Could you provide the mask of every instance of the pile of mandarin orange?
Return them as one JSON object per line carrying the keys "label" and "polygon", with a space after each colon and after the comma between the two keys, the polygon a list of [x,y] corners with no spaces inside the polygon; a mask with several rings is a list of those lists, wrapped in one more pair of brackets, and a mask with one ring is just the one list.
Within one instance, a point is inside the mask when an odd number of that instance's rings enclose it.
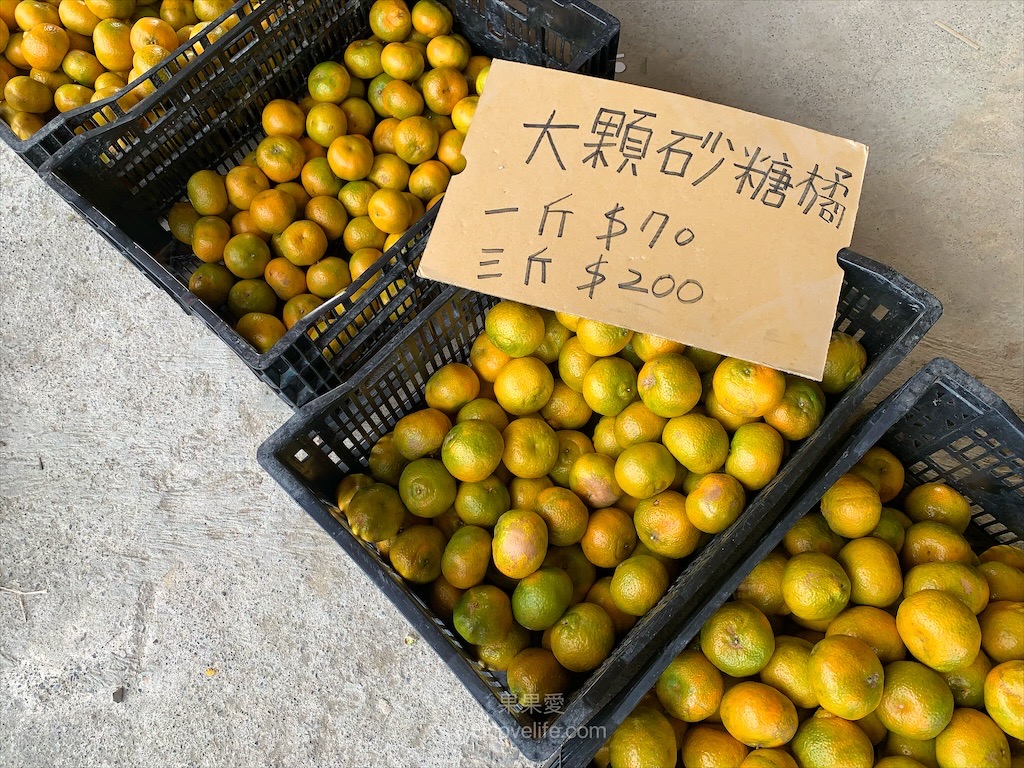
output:
{"label": "pile of mandarin orange", "polygon": [[351,42],[340,61],[321,62],[308,74],[307,91],[297,102],[275,99],[262,110],[263,140],[245,160],[222,176],[216,170],[200,170],[188,181],[188,200],[176,204],[168,214],[169,230],[203,262],[192,275],[189,288],[213,308],[226,311],[239,334],[264,354],[300,319],[340,293],[368,269],[443,195],[451,177],[466,166],[461,151],[491,59],[472,55],[468,41],[454,32],[451,12],[436,0],[419,0],[410,8],[401,0],[379,0],[371,7],[369,20],[374,37]]}
{"label": "pile of mandarin orange", "polygon": [[[230,9],[233,0],[161,0],[155,3],[132,0],[4,0],[0,4],[0,116],[21,140],[29,139],[53,116],[115,95],[169,57],[184,42],[205,32],[213,39],[237,23],[235,15],[210,30],[210,24]],[[133,88],[117,101],[124,110],[130,108],[155,89],[148,81]]]}
{"label": "pile of mandarin orange", "polygon": [[502,300],[490,310],[465,363],[450,363],[438,369],[425,384],[425,408],[406,415],[372,447],[366,473],[347,476],[337,490],[337,515],[356,536],[373,543],[405,580],[423,587],[436,614],[448,621],[488,668],[506,673],[509,688],[523,706],[569,690],[574,675],[596,669],[621,639],[663,597],[689,555],[736,520],[755,493],[776,476],[791,443],[805,439],[818,427],[827,410],[826,393],[839,394],[860,376],[867,361],[863,347],[846,333],[832,335],[824,384],[784,375],[773,369],[591,320]]}
{"label": "pile of mandarin orange", "polygon": [[1024,550],[1008,545],[990,546],[976,555],[966,537],[972,506],[959,492],[943,483],[925,483],[906,492],[904,468],[891,452],[875,446],[820,499],[820,510],[806,516],[787,532],[780,547],[755,566],[732,597],[706,623],[694,643],[669,664],[652,691],[614,733],[595,759],[598,768],[897,768],[1011,768],[1024,760]]}

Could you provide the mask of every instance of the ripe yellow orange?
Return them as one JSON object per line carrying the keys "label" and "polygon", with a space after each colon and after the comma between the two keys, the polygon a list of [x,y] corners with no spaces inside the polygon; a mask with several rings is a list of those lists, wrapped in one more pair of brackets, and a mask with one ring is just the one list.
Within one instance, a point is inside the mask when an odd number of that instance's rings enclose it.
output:
{"label": "ripe yellow orange", "polygon": [[877,491],[870,483],[862,477],[849,473],[839,478],[836,482],[821,498],[821,511],[830,528],[842,537],[851,538],[866,536],[877,526],[880,519],[882,504]]}
{"label": "ripe yellow orange", "polygon": [[740,482],[730,475],[722,473],[710,473],[702,476],[686,499],[686,514],[692,524],[698,529],[707,533],[718,533],[724,530],[736,520],[745,507],[745,492]]}
{"label": "ripe yellow orange", "polygon": [[870,606],[853,606],[844,610],[830,622],[825,632],[825,636],[840,635],[847,635],[861,640],[869,646],[883,665],[902,660],[906,657],[906,648],[897,628],[894,616],[886,611]]}
{"label": "ripe yellow orange", "polygon": [[946,524],[961,534],[965,532],[971,517],[970,503],[962,494],[944,483],[925,483],[913,489],[907,496],[904,502],[904,511],[915,523],[927,520]]}
{"label": "ripe yellow orange", "polygon": [[787,562],[783,575],[783,594],[786,604],[797,617],[810,621],[832,620],[846,607],[851,591],[851,582],[839,562],[825,554],[818,552],[804,552],[792,556]]}
{"label": "ripe yellow orange", "polygon": [[909,651],[920,661],[939,672],[947,672],[972,662],[981,648],[982,632],[977,619],[968,607],[954,597],[938,590],[924,590],[906,598],[899,606],[896,617],[898,630]]}
{"label": "ripe yellow orange", "polygon": [[723,673],[736,677],[744,677],[757,674],[767,665],[775,650],[775,638],[768,618],[751,604],[743,602],[728,602],[719,608],[702,627],[700,633],[700,648],[704,655]]}
{"label": "ripe yellow orange", "polygon": [[718,710],[724,691],[723,674],[698,650],[685,650],[672,661],[660,676],[655,687],[656,696],[670,715],[686,722],[694,723],[708,718]]}
{"label": "ripe yellow orange", "polygon": [[798,725],[797,713],[793,702],[782,693],[772,687],[759,682],[745,681],[726,691],[721,702],[720,713],[723,725],[730,734],[743,744],[756,748],[779,747],[789,742],[796,733]]}
{"label": "ripe yellow orange", "polygon": [[954,710],[953,694],[941,676],[923,664],[911,661],[898,661],[886,666],[883,693],[876,713],[886,729],[906,737],[919,740],[934,739],[948,725]]}
{"label": "ripe yellow orange", "polygon": [[747,418],[757,418],[765,415],[781,401],[785,393],[786,384],[785,377],[779,372],[765,366],[733,358],[724,358],[715,369],[713,381],[714,394],[721,406],[737,416]]}

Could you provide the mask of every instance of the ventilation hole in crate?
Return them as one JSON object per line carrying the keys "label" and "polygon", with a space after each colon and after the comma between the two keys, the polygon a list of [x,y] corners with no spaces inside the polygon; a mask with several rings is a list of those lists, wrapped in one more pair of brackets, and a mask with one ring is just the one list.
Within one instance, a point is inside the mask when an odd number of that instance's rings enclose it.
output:
{"label": "ventilation hole in crate", "polygon": [[985,447],[975,445],[975,446],[963,452],[964,459],[973,460],[987,454]]}
{"label": "ventilation hole in crate", "polygon": [[939,473],[929,468],[920,474],[920,479],[922,483],[926,483],[933,482],[937,481],[940,477]]}
{"label": "ventilation hole in crate", "polygon": [[945,450],[940,450],[931,454],[929,458],[941,469],[949,471],[962,465],[962,462],[954,458]]}
{"label": "ventilation hole in crate", "polygon": [[299,449],[295,454],[295,459],[300,463],[305,462],[309,455],[304,449]]}
{"label": "ventilation hole in crate", "polygon": [[341,463],[341,459],[333,450],[327,457],[336,465]]}
{"label": "ventilation hole in crate", "polygon": [[988,470],[994,466],[998,465],[999,461],[995,456],[990,455],[986,455],[974,462],[974,466],[979,470]]}
{"label": "ventilation hole in crate", "polygon": [[846,318],[841,321],[835,329],[841,332],[844,332],[850,327],[851,323],[850,319]]}
{"label": "ventilation hole in crate", "polygon": [[889,309],[883,305],[879,305],[871,314],[871,317],[876,321],[880,321],[884,319],[889,313]]}
{"label": "ventilation hole in crate", "polygon": [[1012,458],[1012,463],[1021,468],[1024,469],[1024,458],[1014,458],[1013,460]]}
{"label": "ventilation hole in crate", "polygon": [[965,436],[960,438],[959,438],[950,444],[951,448],[958,451],[961,451],[969,447],[975,443],[970,437]]}
{"label": "ventilation hole in crate", "polygon": [[968,477],[972,474],[972,470],[967,467],[961,467],[951,472],[951,476],[953,480],[961,480]]}
{"label": "ventilation hole in crate", "polygon": [[1024,483],[1024,478],[1018,475],[1012,475],[1005,478],[1004,481],[1008,486],[1014,487],[1018,486]]}
{"label": "ventilation hole in crate", "polygon": [[1008,531],[1004,533],[994,536],[998,543],[1005,544],[1015,544],[1020,541],[1016,534],[1011,531]]}
{"label": "ventilation hole in crate", "polygon": [[912,476],[916,477],[923,471],[927,469],[927,465],[923,461],[919,461],[907,467],[907,472]]}
{"label": "ventilation hole in crate", "polygon": [[979,507],[974,507],[972,510],[972,517],[977,524],[984,527],[994,523],[1002,528],[1002,524],[997,522],[994,516],[985,512]]}
{"label": "ventilation hole in crate", "polygon": [[855,340],[859,341],[863,338],[864,334],[864,330],[863,329],[859,329],[852,335]]}

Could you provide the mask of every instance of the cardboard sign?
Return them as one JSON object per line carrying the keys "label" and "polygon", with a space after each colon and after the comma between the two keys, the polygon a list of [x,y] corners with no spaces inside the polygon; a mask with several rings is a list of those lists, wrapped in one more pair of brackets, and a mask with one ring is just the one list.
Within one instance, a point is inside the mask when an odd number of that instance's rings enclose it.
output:
{"label": "cardboard sign", "polygon": [[843,277],[835,256],[851,239],[867,156],[866,146],[739,110],[642,87],[495,60],[463,149],[468,168],[452,179],[420,265],[421,276],[530,304],[612,323],[820,380]]}

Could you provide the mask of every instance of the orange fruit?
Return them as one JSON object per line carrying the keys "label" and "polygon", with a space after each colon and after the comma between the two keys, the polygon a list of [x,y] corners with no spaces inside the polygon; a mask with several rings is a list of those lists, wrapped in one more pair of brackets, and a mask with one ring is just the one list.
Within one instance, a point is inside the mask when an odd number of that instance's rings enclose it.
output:
{"label": "orange fruit", "polygon": [[485,529],[474,525],[467,525],[458,529],[447,542],[441,561],[441,570],[444,577],[451,585],[459,589],[468,589],[483,582],[490,562],[491,544],[491,536]]}
{"label": "orange fruit", "polygon": [[466,167],[466,160],[462,153],[462,148],[465,138],[461,132],[453,128],[440,135],[437,153],[437,157],[449,170],[453,174],[461,173]]}
{"label": "orange fruit", "polygon": [[672,768],[676,767],[677,748],[676,733],[671,723],[658,709],[648,706],[639,706],[624,719],[622,723],[613,733],[608,743],[610,759],[613,765],[625,768]]}
{"label": "orange fruit", "polygon": [[417,584],[428,584],[436,580],[441,574],[441,559],[446,545],[444,534],[434,526],[415,525],[399,533],[390,546],[389,559],[392,566],[404,580]]}
{"label": "orange fruit", "polygon": [[798,726],[797,713],[792,701],[773,687],[757,682],[745,681],[726,691],[721,701],[720,714],[727,731],[739,741],[751,747],[779,747],[789,742],[795,734]]}
{"label": "orange fruit", "polygon": [[404,0],[376,0],[371,7],[369,21],[373,34],[385,42],[401,41],[407,37],[412,30],[412,17]]}
{"label": "orange fruit", "polygon": [[90,37],[100,18],[89,9],[84,0],[63,0],[58,7],[59,21],[69,33],[75,33]]}
{"label": "orange fruit", "polygon": [[598,421],[594,428],[593,437],[593,444],[596,452],[615,459],[623,452],[624,447],[619,445],[615,436],[614,426],[617,416],[603,416]]}
{"label": "orange fruit", "polygon": [[103,18],[95,27],[92,35],[95,56],[108,71],[127,71],[131,69],[134,51],[131,45],[131,27],[126,22],[113,18]]}
{"label": "orange fruit", "polygon": [[991,562],[1001,562],[1024,572],[1024,551],[1011,545],[1004,544],[990,547],[980,554],[980,560],[982,563]]}
{"label": "orange fruit", "polygon": [[175,28],[161,18],[145,17],[136,21],[132,27],[130,35],[130,40],[132,48],[137,51],[144,47],[156,45],[161,47],[169,52],[177,48],[179,44]]}
{"label": "orange fruit", "polygon": [[217,216],[227,210],[229,199],[224,177],[212,170],[202,170],[192,174],[187,183],[187,192],[189,200],[196,212],[201,216]]}
{"label": "orange fruit", "polygon": [[505,411],[516,416],[524,416],[535,413],[546,406],[554,391],[554,379],[549,369],[538,359],[531,357],[513,358],[501,368],[494,381],[494,397]]}
{"label": "orange fruit", "polygon": [[700,629],[700,647],[705,656],[723,673],[737,677],[744,677],[757,674],[767,665],[775,650],[775,640],[770,623],[763,613],[748,602],[729,602],[720,607]]}
{"label": "orange fruit", "polygon": [[448,472],[443,463],[438,460],[424,457],[411,461],[402,471],[398,485],[401,498],[409,512],[419,517],[432,519],[443,513],[454,504],[456,493],[456,481]]}
{"label": "orange fruit", "polygon": [[271,314],[275,312],[277,305],[277,299],[272,288],[262,278],[237,281],[230,289],[227,301],[228,310],[230,315],[235,318],[240,318],[250,312],[261,312],[265,314]]}
{"label": "orange fruit", "polygon": [[782,591],[782,578],[787,558],[779,552],[771,552],[759,563],[751,571],[738,586],[733,599],[751,603],[768,616],[784,613],[786,609]]}
{"label": "orange fruit", "polygon": [[394,129],[401,121],[392,117],[387,117],[376,124],[372,136],[372,145],[376,153],[395,153],[394,140]]}
{"label": "orange fruit", "polygon": [[838,394],[843,392],[853,384],[862,374],[867,362],[867,354],[861,343],[845,333],[839,332],[833,332],[829,345],[821,386],[824,392],[828,394]]}
{"label": "orange fruit", "polygon": [[596,362],[597,358],[584,350],[582,345],[577,337],[571,337],[563,344],[558,357],[558,368],[559,376],[563,382],[576,391],[582,392],[584,378],[587,370]]}
{"label": "orange fruit", "polygon": [[[342,238],[348,222],[348,217],[343,205],[335,197],[324,195],[312,196],[303,211],[305,218],[319,226],[329,241],[334,241]],[[321,157],[316,160],[323,160]]]}
{"label": "orange fruit", "polygon": [[700,531],[693,526],[686,514],[684,496],[674,491],[668,490],[654,496],[640,501],[634,512],[633,518],[638,540],[657,555],[673,558],[683,558],[695,551],[700,541]]}
{"label": "orange fruit", "polygon": [[688,730],[683,739],[681,755],[684,768],[724,768],[728,766],[739,766],[748,755],[749,749],[724,729],[716,726],[701,724]]}
{"label": "orange fruit", "polygon": [[441,448],[445,437],[452,427],[450,419],[442,412],[435,409],[426,408],[403,417],[395,425],[393,438],[395,447],[400,455],[408,461],[433,454]]}
{"label": "orange fruit", "polygon": [[804,552],[817,551],[835,558],[845,543],[844,539],[834,532],[828,525],[820,513],[812,513],[805,516],[794,525],[784,536],[783,543],[785,549],[790,556]]}
{"label": "orange fruit", "polygon": [[258,278],[263,276],[265,270],[271,259],[270,249],[264,240],[252,234],[242,234],[231,237],[224,246],[223,257],[226,266],[235,276],[244,279]]}
{"label": "orange fruit", "polygon": [[837,558],[851,580],[851,592],[850,599],[853,603],[884,608],[894,603],[900,596],[903,590],[903,583],[898,556],[887,543],[879,539],[868,537],[853,540],[846,544],[840,552]]}
{"label": "orange fruit", "polygon": [[[977,618],[981,631],[982,647],[996,665],[1007,661],[1024,659],[1024,633],[1020,632],[1024,624],[1024,603],[1007,601],[990,602]],[[969,627],[969,622],[965,623]]]}
{"label": "orange fruit", "polygon": [[366,99],[358,96],[350,96],[341,103],[340,107],[346,116],[349,134],[356,135],[369,139],[375,126],[376,116],[374,109]]}
{"label": "orange fruit", "polygon": [[615,569],[610,587],[612,597],[615,604],[620,610],[630,615],[643,616],[657,604],[667,591],[669,584],[669,574],[660,561],[649,555],[635,554],[620,563]]}
{"label": "orange fruit", "polygon": [[321,228],[314,222],[301,219],[289,225],[280,236],[279,246],[283,255],[290,261],[298,266],[309,266],[314,264],[322,258],[326,252],[328,245],[326,236]]}
{"label": "orange fruit", "polygon": [[765,366],[732,358],[724,358],[715,370],[713,381],[713,389],[718,402],[726,409],[737,416],[755,418],[763,416],[778,404],[785,394],[786,382],[783,374]]}
{"label": "orange fruit", "polygon": [[641,402],[633,402],[615,417],[614,428],[617,443],[625,448],[636,444],[660,440],[665,426],[668,420],[655,414]]}
{"label": "orange fruit", "polygon": [[398,493],[395,489],[382,483],[377,482],[358,489],[348,504],[347,517],[353,534],[366,541],[382,541],[394,537],[399,531],[405,512]]}
{"label": "orange fruit", "polygon": [[287,137],[297,140],[304,134],[306,126],[306,116],[301,108],[294,102],[283,99],[276,99],[269,102],[262,111],[262,127],[268,137]]}
{"label": "orange fruit", "polygon": [[[258,194],[270,188],[270,181],[262,171],[258,168],[247,166],[237,166],[228,171],[223,180],[228,202],[237,208],[243,210],[248,210],[254,197]],[[216,174],[212,171],[200,171],[196,176],[200,174]]]}
{"label": "orange fruit", "polygon": [[548,541],[546,527],[542,518],[530,510],[512,509],[502,515],[495,524],[492,545],[492,556],[496,567],[503,574],[514,579],[522,579],[537,570],[543,562],[546,554]]}
{"label": "orange fruit", "polygon": [[865,478],[848,473],[838,479],[834,485],[821,498],[821,511],[830,528],[838,534],[848,538],[866,536],[877,526],[880,519],[882,505],[877,491]]}
{"label": "orange fruit", "polygon": [[808,675],[811,687],[823,708],[835,715],[850,720],[860,719],[876,709],[882,696],[884,677],[882,665],[869,646],[857,638],[841,635],[835,635],[826,637],[813,646],[809,658]]}
{"label": "orange fruit", "polygon": [[456,630],[467,642],[476,645],[483,645],[501,640],[510,630],[513,620],[510,600],[506,594],[496,586],[484,584],[471,587],[460,597],[455,606],[453,616],[453,623]]}
{"label": "orange fruit", "polygon": [[501,368],[512,358],[499,349],[491,340],[485,331],[478,336],[471,348],[469,357],[471,366],[481,380],[493,384]]}
{"label": "orange fruit", "polygon": [[604,357],[614,355],[621,351],[632,337],[633,332],[624,328],[585,318],[581,318],[577,323],[576,334],[585,351],[597,357]]}
{"label": "orange fruit", "polygon": [[651,360],[643,365],[638,376],[638,391],[641,399],[648,408],[657,415],[667,418],[680,417],[689,412],[698,403],[701,393],[700,377],[690,361],[681,355],[674,353],[667,353]]}
{"label": "orange fruit", "polygon": [[281,320],[271,315],[255,312],[251,312],[241,317],[235,327],[236,331],[262,354],[266,353],[283,337],[287,330]]}
{"label": "orange fruit", "polygon": [[[939,768],[935,756],[935,740],[927,740],[923,741],[905,738],[891,731],[885,740],[884,753],[888,756],[899,757],[914,761],[914,763],[929,768]],[[910,768],[916,768],[915,764]]]}
{"label": "orange fruit", "polygon": [[217,309],[223,306],[226,302],[231,288],[235,282],[234,276],[223,265],[215,263],[203,263],[190,275],[189,290],[198,296],[210,306]]}
{"label": "orange fruit", "polygon": [[297,296],[293,297],[286,302],[282,310],[282,319],[287,330],[290,329],[301,320],[308,315],[312,313],[321,306],[322,302],[320,298],[308,293],[304,293]]}
{"label": "orange fruit", "polygon": [[379,188],[392,190],[400,192],[404,191],[407,187],[410,174],[409,166],[396,155],[388,154],[378,154],[374,159],[367,178]]}
{"label": "orange fruit", "polygon": [[423,54],[415,47],[401,42],[391,42],[383,48],[380,57],[381,65],[384,72],[393,78],[410,82],[414,81],[423,74],[425,63]]}
{"label": "orange fruit", "polygon": [[662,440],[677,461],[690,471],[699,474],[714,472],[722,467],[728,455],[729,449],[729,439],[721,423],[710,417],[695,413],[689,413],[672,419],[667,423],[661,436]]}
{"label": "orange fruit", "polygon": [[269,136],[261,141],[256,150],[256,160],[258,168],[264,172],[270,180],[279,183],[288,182],[300,177],[305,160],[305,154],[298,141],[290,136],[282,135]]}
{"label": "orange fruit", "polygon": [[352,77],[370,80],[383,72],[380,59],[383,47],[380,41],[367,39],[354,41],[348,45],[343,55],[344,63]]}
{"label": "orange fruit", "polygon": [[637,375],[635,369],[625,360],[615,357],[600,358],[589,368],[584,376],[582,392],[587,403],[593,411],[605,416],[616,416],[637,397]]}
{"label": "orange fruit", "polygon": [[459,518],[466,524],[492,528],[502,514],[511,509],[511,501],[509,491],[502,482],[492,475],[479,482],[460,482],[455,501],[454,507]]}
{"label": "orange fruit", "polygon": [[[386,434],[377,440],[371,449],[368,461],[368,468],[372,477],[378,482],[397,486],[401,473],[408,461],[398,450],[393,431]],[[403,509],[403,518],[407,511]]]}
{"label": "orange fruit", "polygon": [[212,263],[220,261],[223,256],[225,247],[231,238],[230,225],[222,219],[216,216],[204,216],[197,220],[193,228],[192,248],[195,255],[202,261]]}
{"label": "orange fruit", "polygon": [[670,715],[683,721],[692,723],[701,721],[718,711],[724,691],[723,674],[698,650],[685,650],[670,663],[659,677],[654,690],[661,704]]}
{"label": "orange fruit", "polygon": [[[295,201],[297,211],[303,211],[305,206],[307,205],[311,198],[299,182],[295,181],[289,181],[276,184],[275,188],[290,195]],[[272,243],[277,243],[280,238],[271,238]]]}
{"label": "orange fruit", "polygon": [[903,488],[905,476],[904,468],[898,458],[887,450],[879,446],[875,446],[868,450],[858,463],[876,470],[881,484],[879,495],[883,504],[888,502],[895,498]]}
{"label": "orange fruit", "polygon": [[958,598],[977,615],[988,605],[990,597],[989,584],[974,566],[956,562],[947,563],[931,562],[915,566],[905,575],[903,595],[908,596],[927,589],[937,589],[948,593]]}
{"label": "orange fruit", "polygon": [[763,423],[753,423],[740,426],[735,432],[730,443],[730,449],[724,465],[724,471],[739,480],[747,491],[756,491],[768,484],[776,475],[782,462],[785,445],[783,438],[773,427]]}
{"label": "orange fruit", "polygon": [[585,532],[580,541],[583,552],[588,560],[596,566],[604,568],[614,568],[627,559],[636,547],[637,539],[633,522],[626,513],[614,507],[607,507],[591,513]]}
{"label": "orange fruit", "polygon": [[501,461],[504,448],[503,436],[494,425],[480,420],[471,420],[456,424],[445,437],[441,450],[441,456],[445,466],[452,475],[460,481],[473,483],[483,481],[495,471]]}
{"label": "orange fruit", "polygon": [[476,375],[470,367],[461,363],[449,363],[436,370],[428,380],[424,390],[425,399],[428,406],[444,411],[450,415],[455,413],[479,394],[480,382]]}
{"label": "orange fruit", "polygon": [[424,108],[424,100],[422,95],[410,84],[402,80],[391,80],[380,92],[380,102],[387,115],[403,120],[421,114]]}
{"label": "orange fruit", "polygon": [[817,429],[824,417],[826,409],[826,402],[824,393],[816,382],[811,381],[794,376],[786,376],[786,385],[781,401],[763,415],[765,422],[773,427],[787,440],[802,440],[809,436]]}
{"label": "orange fruit", "polygon": [[453,124],[458,131],[464,135],[467,134],[473,119],[479,99],[479,96],[471,95],[460,100],[453,109],[451,116]]}
{"label": "orange fruit", "polygon": [[992,668],[992,663],[982,650],[972,663],[963,667],[941,674],[951,692],[956,706],[971,707],[978,709],[985,707],[984,698],[984,684],[987,676]]}
{"label": "orange fruit", "polygon": [[268,285],[272,288],[277,297],[283,301],[287,302],[308,292],[306,277],[303,270],[284,257],[272,258],[267,264],[263,276]]}
{"label": "orange fruit", "polygon": [[1004,732],[1018,740],[1024,740],[1024,661],[1013,660],[1001,663],[991,668],[985,677],[983,693],[985,710]]}
{"label": "orange fruit", "polygon": [[574,672],[584,672],[592,670],[599,666],[609,654],[614,643],[614,624],[606,611],[595,604],[583,602],[572,606],[563,615],[551,628],[551,650],[558,662],[567,669]]}
{"label": "orange fruit", "polygon": [[404,231],[409,225],[412,213],[409,203],[401,192],[391,189],[381,189],[373,194],[368,205],[368,214],[372,223],[380,230],[387,233],[399,233]]}
{"label": "orange fruit", "polygon": [[318,64],[311,70],[307,78],[308,92],[314,101],[324,103],[340,104],[347,96],[351,85],[351,76],[345,66],[337,62],[331,61],[326,61]]}
{"label": "orange fruit", "polygon": [[669,451],[661,443],[646,442],[630,446],[617,458],[615,466],[615,479],[624,493],[638,499],[647,499],[667,490],[675,478],[675,461]]}
{"label": "orange fruit", "polygon": [[469,95],[469,86],[464,76],[457,68],[449,67],[437,67],[425,73],[421,79],[420,84],[426,108],[439,115],[451,115],[457,104]]}
{"label": "orange fruit", "polygon": [[819,717],[815,716],[807,719],[800,725],[790,745],[793,754],[801,768],[871,768],[874,764],[874,749],[868,736],[854,723],[839,717]]}
{"label": "orange fruit", "polygon": [[[354,181],[364,179],[372,168],[374,157],[372,145],[360,136],[340,136],[329,145],[327,157],[332,170],[340,178],[347,181]],[[356,215],[350,210],[350,215]]]}
{"label": "orange fruit", "polygon": [[935,739],[935,747],[936,759],[940,768],[957,768],[961,766],[969,766],[973,768],[1009,768],[1011,756],[1010,747],[1005,734],[988,714],[967,708],[961,708],[954,711],[950,723]]}
{"label": "orange fruit", "polygon": [[299,209],[293,197],[281,189],[266,189],[256,195],[249,203],[249,211],[252,215],[253,220],[260,229],[269,234],[279,234],[285,231],[294,220]]}
{"label": "orange fruit", "polygon": [[883,506],[880,515],[879,523],[868,535],[885,541],[899,554],[902,550],[905,540],[905,529],[893,510]]}
{"label": "orange fruit", "polygon": [[589,520],[589,511],[581,499],[569,489],[556,487],[543,489],[536,497],[536,510],[547,526],[550,543],[555,546],[567,546],[579,542],[586,532]]}
{"label": "orange fruit", "polygon": [[512,606],[515,620],[526,629],[541,631],[553,626],[562,616],[569,606],[573,591],[573,583],[566,572],[556,567],[546,566],[538,569],[521,580],[516,587],[512,595]]}
{"label": "orange fruit", "polygon": [[925,562],[960,562],[970,564],[975,557],[968,541],[960,534],[945,524],[931,521],[924,521],[912,524],[906,531],[901,558],[904,567],[908,569]]}
{"label": "orange fruit", "polygon": [[595,452],[593,444],[587,436],[581,432],[573,430],[559,430],[555,432],[558,440],[558,459],[555,465],[549,472],[549,476],[556,484],[565,488],[569,488],[571,470],[577,459],[584,454]]}
{"label": "orange fruit", "polygon": [[730,475],[719,473],[710,473],[702,476],[686,499],[686,513],[690,521],[697,529],[707,533],[719,533],[731,525],[739,516],[745,506],[745,492],[740,482]]}
{"label": "orange fruit", "polygon": [[[386,241],[387,235],[376,227],[368,216],[358,216],[351,219],[346,226],[342,236],[342,241],[345,248],[352,256],[350,260],[350,267],[356,263],[356,254],[361,251],[366,254],[371,254],[376,251],[378,256]],[[353,270],[353,282],[358,278]],[[370,261],[368,255],[366,260]]]}
{"label": "orange fruit", "polygon": [[981,648],[982,632],[977,619],[967,606],[954,597],[938,590],[924,590],[908,597],[901,603],[896,614],[897,628],[909,651],[920,661],[939,672],[946,672],[971,663]]}
{"label": "orange fruit", "polygon": [[585,601],[599,605],[608,613],[614,624],[617,637],[623,637],[638,622],[636,617],[622,611],[617,607],[611,594],[611,583],[612,577],[606,576],[596,581],[585,596]]}
{"label": "orange fruit", "polygon": [[501,640],[481,646],[476,647],[477,658],[485,668],[496,671],[506,671],[514,658],[529,646],[531,638],[530,633],[514,621],[506,636]]}
{"label": "orange fruit", "polygon": [[808,664],[812,647],[811,643],[801,638],[784,635],[780,635],[775,638],[775,649],[767,664],[759,673],[760,681],[775,688],[786,696],[797,706],[805,708],[815,708],[819,706],[819,701],[810,680]]}
{"label": "orange fruit", "polygon": [[794,759],[789,753],[780,748],[763,748],[755,750],[748,754],[738,768],[798,768]]}
{"label": "orange fruit", "polygon": [[444,164],[437,160],[428,159],[412,170],[409,179],[409,191],[422,200],[427,201],[445,192],[450,180],[450,172]]}
{"label": "orange fruit", "polygon": [[883,665],[902,660],[906,657],[906,648],[898,631],[894,616],[887,612],[871,606],[853,606],[843,611],[831,621],[825,632],[825,636],[846,635],[860,639],[870,647]]}
{"label": "orange fruit", "polygon": [[413,29],[430,38],[448,34],[451,30],[453,23],[452,13],[441,3],[436,0],[417,0],[411,11],[411,18]]}
{"label": "orange fruit", "polygon": [[89,103],[94,92],[89,88],[76,84],[70,83],[59,86],[53,93],[54,105],[59,112],[67,112]]}
{"label": "orange fruit", "polygon": [[899,661],[886,666],[884,687],[877,713],[885,728],[906,737],[919,740],[934,739],[948,724],[954,711],[954,699],[949,687],[940,675],[923,664],[910,661]]}
{"label": "orange fruit", "polygon": [[608,507],[615,503],[622,497],[623,493],[615,478],[614,471],[615,459],[600,453],[582,454],[572,466],[569,476],[569,488],[578,495],[592,508]]}
{"label": "orange fruit", "polygon": [[970,504],[964,496],[944,483],[926,483],[916,487],[908,494],[904,502],[904,511],[915,523],[927,520],[945,524],[962,534],[966,531],[971,518]]}
{"label": "orange fruit", "polygon": [[515,695],[521,704],[535,706],[537,702],[544,702],[544,697],[564,693],[568,689],[570,681],[568,673],[549,650],[538,648],[526,648],[511,660],[507,672],[507,679],[510,692]]}
{"label": "orange fruit", "polygon": [[21,51],[23,56],[32,68],[50,72],[60,69],[63,59],[70,47],[70,40],[65,29],[57,24],[43,22],[36,25],[25,32],[22,40]]}
{"label": "orange fruit", "polygon": [[497,348],[511,357],[520,358],[529,356],[543,343],[546,330],[543,317],[537,308],[506,300],[498,303],[488,311],[485,321],[485,326],[488,337]]}
{"label": "orange fruit", "polygon": [[796,617],[810,621],[819,621],[836,617],[847,605],[851,590],[851,581],[839,563],[827,555],[817,552],[803,552],[793,556],[787,561],[783,576],[782,589],[786,604]]}
{"label": "orange fruit", "polygon": [[558,567],[567,572],[574,584],[574,591],[570,604],[575,605],[583,600],[596,581],[596,567],[585,557],[580,544],[563,547],[550,547],[543,565]]}
{"label": "orange fruit", "polygon": [[989,586],[991,601],[1007,601],[1020,602],[1024,601],[1024,572],[1000,562],[987,562],[981,564],[977,569]]}
{"label": "orange fruit", "polygon": [[449,67],[460,71],[466,68],[469,62],[470,51],[457,37],[449,35],[440,35],[431,39],[427,46],[427,58],[431,67],[437,68],[444,67]]}

